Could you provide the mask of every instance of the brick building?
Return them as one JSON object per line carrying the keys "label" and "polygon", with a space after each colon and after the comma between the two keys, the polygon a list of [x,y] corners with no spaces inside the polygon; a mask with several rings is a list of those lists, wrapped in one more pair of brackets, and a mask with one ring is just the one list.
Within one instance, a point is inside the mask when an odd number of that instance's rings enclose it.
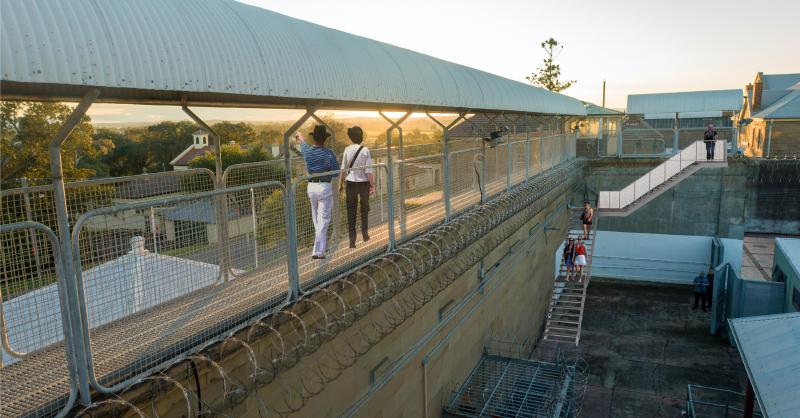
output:
{"label": "brick building", "polygon": [[739,147],[744,150],[745,155],[755,157],[779,157],[800,155],[800,73],[792,74],[764,74],[760,71],[756,76],[754,82],[745,86],[745,96],[742,110],[737,118],[741,128],[739,134]]}

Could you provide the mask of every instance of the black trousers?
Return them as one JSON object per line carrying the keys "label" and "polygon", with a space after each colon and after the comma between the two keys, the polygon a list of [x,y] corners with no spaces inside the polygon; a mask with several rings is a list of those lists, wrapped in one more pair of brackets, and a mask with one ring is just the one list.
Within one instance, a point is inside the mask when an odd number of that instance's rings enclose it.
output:
{"label": "black trousers", "polygon": [[369,198],[369,182],[356,182],[346,181],[345,194],[346,192],[346,204],[348,228],[350,243],[354,244],[356,240],[356,223],[357,211],[360,206],[361,218],[361,229],[362,237],[365,241],[369,239],[368,228]]}
{"label": "black trousers", "polygon": [[698,302],[700,307],[704,310],[706,309],[706,303],[707,293],[695,292],[694,293],[694,309],[698,309]]}
{"label": "black trousers", "polygon": [[707,160],[711,160],[714,159],[715,150],[715,146],[716,142],[714,141],[705,141],[706,150],[707,154]]}

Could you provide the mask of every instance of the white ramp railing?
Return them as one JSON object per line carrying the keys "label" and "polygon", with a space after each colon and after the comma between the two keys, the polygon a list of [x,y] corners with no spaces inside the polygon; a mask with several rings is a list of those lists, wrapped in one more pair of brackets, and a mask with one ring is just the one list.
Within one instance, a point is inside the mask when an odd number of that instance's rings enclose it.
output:
{"label": "white ramp railing", "polygon": [[716,140],[714,144],[713,159],[708,159],[705,141],[697,141],[679,152],[621,190],[617,191],[600,191],[598,198],[598,209],[623,209],[693,165],[711,162],[715,163],[726,162],[726,140]]}

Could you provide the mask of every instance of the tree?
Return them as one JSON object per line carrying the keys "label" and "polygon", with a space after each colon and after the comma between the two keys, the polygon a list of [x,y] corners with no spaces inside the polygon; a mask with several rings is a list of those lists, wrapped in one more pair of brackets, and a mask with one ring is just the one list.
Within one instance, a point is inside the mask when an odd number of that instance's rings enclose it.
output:
{"label": "tree", "polygon": [[222,121],[211,126],[219,135],[222,143],[226,144],[232,141],[241,145],[248,145],[256,141],[256,133],[252,126],[248,123],[243,122],[235,123],[226,121]]}
{"label": "tree", "polygon": [[[222,153],[223,170],[231,165],[252,162],[268,161],[272,159],[262,148],[254,148],[250,150],[244,150],[237,144],[223,144],[221,149]],[[215,172],[215,156],[213,152],[208,152],[203,156],[194,158],[189,164],[191,168],[206,168]]]}
{"label": "tree", "polygon": [[555,92],[560,92],[565,90],[575,84],[576,80],[563,81],[558,80],[561,75],[560,65],[554,63],[554,59],[558,56],[564,47],[558,41],[551,37],[540,44],[541,47],[545,52],[547,56],[544,60],[542,66],[537,68],[536,72],[525,78],[533,84]]}

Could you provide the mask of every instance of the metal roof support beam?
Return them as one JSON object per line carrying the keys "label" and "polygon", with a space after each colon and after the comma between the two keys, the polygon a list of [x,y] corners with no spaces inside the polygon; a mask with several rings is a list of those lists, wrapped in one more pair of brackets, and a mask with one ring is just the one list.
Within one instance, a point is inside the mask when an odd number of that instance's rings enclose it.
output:
{"label": "metal roof support beam", "polygon": [[84,96],[72,113],[49,143],[49,154],[51,174],[53,184],[54,198],[62,256],[64,263],[64,272],[68,305],[69,321],[64,324],[65,330],[66,347],[70,372],[78,388],[80,402],[85,405],[91,404],[88,369],[88,358],[86,352],[89,342],[88,330],[83,325],[87,323],[86,305],[79,302],[81,298],[82,286],[76,282],[73,249],[70,243],[71,234],[69,222],[61,155],[61,147],[75,128],[80,122],[101,92],[97,89],[91,89]]}
{"label": "metal roof support beam", "polygon": [[299,269],[298,254],[298,244],[296,224],[296,202],[295,189],[292,185],[292,173],[290,147],[290,136],[294,133],[310,118],[314,117],[317,106],[308,106],[306,111],[284,134],[284,149],[285,177],[287,196],[284,210],[286,215],[287,246],[289,286],[287,293],[287,302],[294,300],[300,295]]}
{"label": "metal roof support beam", "polygon": [[771,149],[772,133],[773,129],[774,119],[770,119],[768,122],[767,146],[766,151],[766,157],[769,158],[771,153]]}
{"label": "metal roof support beam", "polygon": [[443,177],[444,188],[443,192],[444,196],[445,214],[445,224],[451,221],[451,191],[450,164],[448,146],[448,131],[454,127],[460,122],[464,120],[465,112],[461,112],[456,119],[449,124],[445,125],[434,117],[428,112],[425,114],[433,121],[443,129],[442,144],[443,162],[443,168],[444,172]]}
{"label": "metal roof support beam", "polygon": [[[215,215],[217,238],[217,244],[220,254],[219,275],[218,280],[225,281],[232,275],[228,242],[227,207],[227,203],[224,195],[220,194],[214,199],[215,205]],[[223,168],[221,144],[221,139],[218,133],[193,112],[185,103],[181,107],[183,112],[189,116],[193,121],[203,129],[210,133],[213,139],[215,158],[215,189],[221,189],[225,187],[223,179],[224,172]]]}
{"label": "metal roof support beam", "polygon": [[[413,112],[408,111],[398,119],[394,121],[383,113],[383,111],[379,111],[380,116],[391,125],[387,130],[387,166],[389,168],[387,175],[387,181],[389,186],[387,189],[387,198],[388,214],[390,222],[389,231],[389,244],[392,250],[394,249],[396,244],[394,219],[394,197],[393,190],[394,186],[392,157],[391,148],[391,134],[394,129],[398,129],[399,135],[399,150],[402,153],[402,131],[400,126]],[[401,228],[401,237],[405,235],[405,226],[403,216],[404,198],[403,181],[403,163],[399,164],[400,181],[399,179],[400,189],[399,191],[401,218],[400,224]],[[399,155],[402,162],[402,154]]]}

